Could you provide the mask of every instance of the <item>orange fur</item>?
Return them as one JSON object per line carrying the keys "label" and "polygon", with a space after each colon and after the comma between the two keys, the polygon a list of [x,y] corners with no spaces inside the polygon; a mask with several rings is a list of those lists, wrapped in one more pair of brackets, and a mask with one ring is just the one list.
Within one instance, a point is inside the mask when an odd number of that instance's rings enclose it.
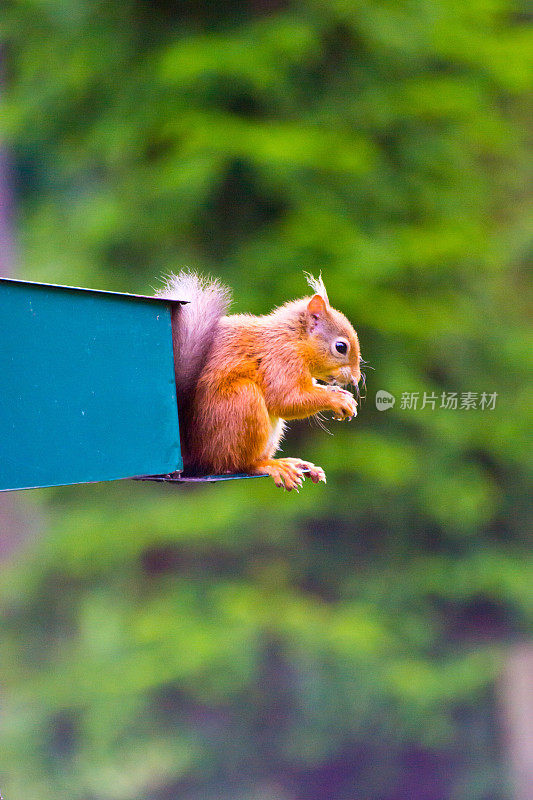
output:
{"label": "orange fur", "polygon": [[[356,414],[356,402],[350,393],[335,386],[318,385],[313,379],[357,384],[360,378],[358,337],[346,317],[330,307],[326,297],[315,295],[285,305],[266,316],[237,315],[221,317],[196,385],[186,423],[188,431],[186,463],[201,471],[219,473],[230,472],[269,473],[280,487],[299,489],[302,479],[302,470],[306,468],[314,481],[325,480],[323,470],[299,459],[272,459],[283,433],[284,420],[304,418],[319,412],[332,411],[336,418],[350,418]],[[345,358],[332,351],[339,336],[349,343],[349,352]]]}

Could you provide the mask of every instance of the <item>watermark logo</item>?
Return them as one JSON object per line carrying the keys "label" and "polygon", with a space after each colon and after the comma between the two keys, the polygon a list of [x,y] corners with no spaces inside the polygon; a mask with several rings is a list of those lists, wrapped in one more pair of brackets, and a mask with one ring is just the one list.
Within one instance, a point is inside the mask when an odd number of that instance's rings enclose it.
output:
{"label": "watermark logo", "polygon": [[377,410],[383,411],[387,410],[393,407],[395,403],[395,396],[384,390],[379,390],[376,394],[375,402]]}

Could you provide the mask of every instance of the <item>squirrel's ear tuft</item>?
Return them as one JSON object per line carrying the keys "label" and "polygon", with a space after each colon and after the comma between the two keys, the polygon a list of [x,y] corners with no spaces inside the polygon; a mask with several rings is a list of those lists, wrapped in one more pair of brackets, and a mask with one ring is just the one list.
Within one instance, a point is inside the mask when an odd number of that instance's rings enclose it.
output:
{"label": "squirrel's ear tuft", "polygon": [[329,305],[329,301],[325,285],[324,284],[321,273],[320,274],[318,279],[315,279],[309,272],[303,272],[309,285],[313,290],[317,294],[321,296],[326,306]]}
{"label": "squirrel's ear tuft", "polygon": [[317,319],[326,313],[326,304],[323,297],[319,294],[315,294],[310,300],[307,306],[307,312],[312,318]]}

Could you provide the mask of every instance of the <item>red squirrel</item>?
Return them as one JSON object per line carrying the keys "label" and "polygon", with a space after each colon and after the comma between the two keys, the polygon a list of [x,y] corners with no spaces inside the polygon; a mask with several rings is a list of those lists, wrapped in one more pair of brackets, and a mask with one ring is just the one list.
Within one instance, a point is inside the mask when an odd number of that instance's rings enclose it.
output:
{"label": "red squirrel", "polygon": [[335,419],[350,419],[357,415],[357,404],[351,393],[339,386],[353,384],[356,388],[361,376],[358,336],[346,316],[331,307],[323,281],[306,274],[314,295],[286,303],[263,317],[244,314],[225,316],[231,297],[229,289],[215,280],[206,280],[192,272],[184,271],[170,277],[158,296],[190,301],[172,311],[172,327],[178,407],[181,423],[184,467],[186,472],[269,474],[279,488],[299,490],[306,472],[315,483],[326,480],[322,468],[297,458],[273,458],[282,437],[286,420],[305,418],[320,412],[332,411]]}

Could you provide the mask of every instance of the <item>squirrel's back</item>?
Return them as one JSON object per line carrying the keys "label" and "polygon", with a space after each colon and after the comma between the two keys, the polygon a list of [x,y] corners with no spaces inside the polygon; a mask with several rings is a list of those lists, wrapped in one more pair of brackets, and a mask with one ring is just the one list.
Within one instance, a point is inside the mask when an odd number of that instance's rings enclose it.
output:
{"label": "squirrel's back", "polygon": [[182,271],[177,274],[169,276],[163,289],[157,292],[157,296],[177,300],[189,301],[184,305],[178,306],[172,311],[172,329],[178,406],[185,430],[188,428],[188,418],[191,412],[194,393],[202,368],[208,358],[213,345],[221,317],[227,312],[231,299],[231,290],[214,279],[206,279],[190,271]]}

